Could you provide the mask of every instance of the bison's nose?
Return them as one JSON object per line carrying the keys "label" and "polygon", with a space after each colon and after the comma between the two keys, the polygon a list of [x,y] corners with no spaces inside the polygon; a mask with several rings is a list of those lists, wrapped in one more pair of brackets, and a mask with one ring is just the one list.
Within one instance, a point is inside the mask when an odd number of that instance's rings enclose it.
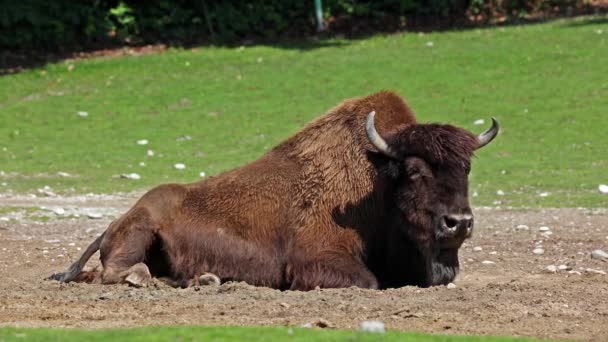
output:
{"label": "bison's nose", "polygon": [[463,234],[468,237],[471,234],[473,225],[473,216],[469,214],[459,214],[455,215],[454,214],[450,215],[443,216],[444,226],[448,234],[454,236]]}

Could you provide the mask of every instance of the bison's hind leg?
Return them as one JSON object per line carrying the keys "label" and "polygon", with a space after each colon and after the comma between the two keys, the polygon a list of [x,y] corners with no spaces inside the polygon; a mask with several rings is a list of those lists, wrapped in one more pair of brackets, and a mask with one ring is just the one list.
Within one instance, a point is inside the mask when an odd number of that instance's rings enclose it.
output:
{"label": "bison's hind leg", "polygon": [[161,255],[163,249],[158,236],[156,226],[147,208],[134,208],[117,222],[108,232],[100,248],[101,261],[104,269],[101,278],[102,284],[112,284],[125,282],[137,287],[146,286],[151,279],[152,275],[158,276],[158,273],[167,272],[168,265]]}

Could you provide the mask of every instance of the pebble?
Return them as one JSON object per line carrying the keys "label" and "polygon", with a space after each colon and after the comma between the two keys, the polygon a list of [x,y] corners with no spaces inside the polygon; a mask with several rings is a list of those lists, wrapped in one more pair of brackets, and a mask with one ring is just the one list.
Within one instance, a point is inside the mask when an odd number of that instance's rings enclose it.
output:
{"label": "pebble", "polygon": [[385,326],[383,322],[374,320],[370,320],[372,321],[363,321],[360,326],[360,330],[365,332],[378,333],[384,333],[385,331]]}
{"label": "pebble", "polygon": [[310,328],[314,327],[325,328],[332,328],[333,326],[334,325],[330,322],[322,318],[319,318],[312,322],[305,323],[300,326],[302,328]]}
{"label": "pebble", "polygon": [[592,268],[588,268],[584,270],[587,271],[585,272],[592,273],[606,275],[606,272],[601,270],[591,269]]}
{"label": "pebble", "polygon": [[554,265],[550,265],[545,268],[548,272],[554,273],[558,271],[558,267]]}
{"label": "pebble", "polygon": [[476,252],[484,250],[483,249],[483,248],[479,246],[477,246],[473,248],[473,251],[477,251]]}
{"label": "pebble", "polygon": [[135,173],[130,173],[128,174],[121,174],[121,176],[119,177],[123,178],[135,180],[137,180],[141,179],[141,176],[139,174]]}
{"label": "pebble", "polygon": [[71,174],[70,174],[66,172],[60,172],[62,171],[58,172],[57,171],[57,175],[61,177],[71,177]]}
{"label": "pebble", "polygon": [[87,217],[90,219],[101,219],[103,216],[103,214],[94,212],[91,212],[87,214]]}
{"label": "pebble", "polygon": [[538,195],[541,197],[545,197],[549,196],[549,193],[547,192],[543,192]]}
{"label": "pebble", "polygon": [[98,296],[97,298],[101,300],[107,300],[112,298],[112,293],[108,292],[107,293],[103,293]]}
{"label": "pebble", "polygon": [[492,255],[497,255],[497,251],[493,251],[488,254]]}
{"label": "pebble", "polygon": [[449,289],[453,289],[457,287],[454,283],[448,283],[446,287]]}
{"label": "pebble", "polygon": [[65,214],[65,210],[64,209],[59,207],[60,208],[55,208],[51,211],[57,215],[63,215]]}
{"label": "pebble", "polygon": [[154,151],[152,150],[147,150],[147,156],[151,157],[155,155]]}
{"label": "pebble", "polygon": [[0,221],[7,222],[10,220],[8,217],[0,217]]}
{"label": "pebble", "polygon": [[540,248],[535,248],[532,252],[537,255],[541,255],[544,254],[544,249]]}
{"label": "pebble", "polygon": [[569,270],[572,268],[569,266],[565,265],[561,264],[563,265],[559,265],[558,268],[557,266],[558,270]]}
{"label": "pebble", "polygon": [[492,265],[490,264],[495,264],[495,262],[487,260],[485,260],[481,262],[483,263],[481,264]]}
{"label": "pebble", "polygon": [[595,259],[606,260],[608,260],[608,253],[605,252],[605,251],[598,249],[591,252],[591,257]]}
{"label": "pebble", "polygon": [[505,194],[505,192],[501,190],[499,190],[495,193],[500,196],[506,195]]}
{"label": "pebble", "polygon": [[527,225],[521,224],[517,226],[516,229],[521,230],[529,230],[529,227]]}
{"label": "pebble", "polygon": [[290,308],[290,305],[288,303],[282,302],[280,304],[281,307],[286,308]]}
{"label": "pebble", "polygon": [[482,125],[486,122],[485,121],[484,119],[479,119],[474,121],[474,125]]}
{"label": "pebble", "polygon": [[539,229],[539,231],[543,232],[550,231],[550,228],[546,226],[541,226]]}
{"label": "pebble", "polygon": [[199,175],[201,178],[206,176],[206,173],[203,171],[199,173]]}
{"label": "pebble", "polygon": [[78,110],[77,115],[81,117],[86,117],[88,116],[88,112],[84,111],[79,111]]}
{"label": "pebble", "polygon": [[426,44],[427,47],[433,47],[434,45],[435,44],[431,41],[428,41]]}
{"label": "pebble", "polygon": [[174,166],[175,169],[182,170],[186,168],[185,164],[181,163],[176,163]]}
{"label": "pebble", "polygon": [[598,189],[600,193],[604,194],[608,194],[608,185],[600,184],[602,185],[599,185]]}
{"label": "pebble", "polygon": [[136,144],[137,143],[139,145],[146,145],[150,142],[146,139],[140,139],[142,140],[137,140]]}

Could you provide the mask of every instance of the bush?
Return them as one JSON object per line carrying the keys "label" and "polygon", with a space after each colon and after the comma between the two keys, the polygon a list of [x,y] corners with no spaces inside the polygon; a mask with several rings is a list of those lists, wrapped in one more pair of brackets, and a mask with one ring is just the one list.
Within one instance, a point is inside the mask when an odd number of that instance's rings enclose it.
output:
{"label": "bush", "polygon": [[[0,48],[25,49],[35,48],[48,50],[114,43],[177,42],[181,43],[210,41],[227,42],[251,38],[274,39],[278,37],[290,37],[310,35],[315,31],[313,0],[260,0],[256,1],[234,0],[153,0],[149,1],[127,0],[0,0],[1,11],[0,16]],[[540,8],[576,4],[585,0],[387,0],[367,1],[345,0],[323,0],[324,14],[331,30],[351,32],[400,29],[404,27],[407,18],[414,17],[418,22],[431,23],[438,22],[461,23],[466,20],[483,21],[498,17],[517,17]]]}

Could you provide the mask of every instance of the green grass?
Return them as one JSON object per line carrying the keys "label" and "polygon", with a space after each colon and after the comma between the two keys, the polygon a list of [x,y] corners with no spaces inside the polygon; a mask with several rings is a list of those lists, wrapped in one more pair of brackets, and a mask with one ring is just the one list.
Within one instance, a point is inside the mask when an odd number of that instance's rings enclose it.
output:
{"label": "green grass", "polygon": [[[157,184],[171,181],[186,182],[197,180],[200,170],[212,175],[251,161],[345,98],[365,95],[381,89],[394,89],[406,97],[421,121],[451,122],[478,132],[488,127],[472,125],[476,119],[497,116],[504,131],[494,143],[478,153],[471,181],[473,205],[493,205],[498,198],[504,206],[604,206],[607,198],[596,191],[599,183],[608,183],[608,112],[608,20],[604,17],[550,22],[545,24],[425,34],[410,33],[375,37],[354,41],[331,40],[305,46],[175,49],[159,55],[64,62],[0,78],[0,164],[2,188],[25,193],[48,184],[58,192],[110,192],[149,188]],[[139,172],[141,180],[112,178],[113,174]],[[176,162],[186,163],[187,169],[179,171],[172,167]],[[149,139],[148,146],[136,145],[137,139]],[[76,177],[57,177],[59,171],[69,172]],[[86,118],[78,117],[78,110],[90,113]],[[149,148],[156,153],[152,158],[145,155]],[[187,134],[192,140],[176,141]],[[550,192],[548,197],[539,197],[540,192]],[[495,195],[500,188],[506,196]]]}
{"label": "green grass", "polygon": [[539,341],[534,339],[497,337],[485,337],[426,335],[410,333],[390,332],[382,334],[340,330],[295,329],[281,328],[243,327],[150,327],[148,328],[103,330],[93,331],[62,329],[24,329],[4,328],[0,329],[0,341],[108,341],[210,341],[376,341],[425,342],[478,342]]}

